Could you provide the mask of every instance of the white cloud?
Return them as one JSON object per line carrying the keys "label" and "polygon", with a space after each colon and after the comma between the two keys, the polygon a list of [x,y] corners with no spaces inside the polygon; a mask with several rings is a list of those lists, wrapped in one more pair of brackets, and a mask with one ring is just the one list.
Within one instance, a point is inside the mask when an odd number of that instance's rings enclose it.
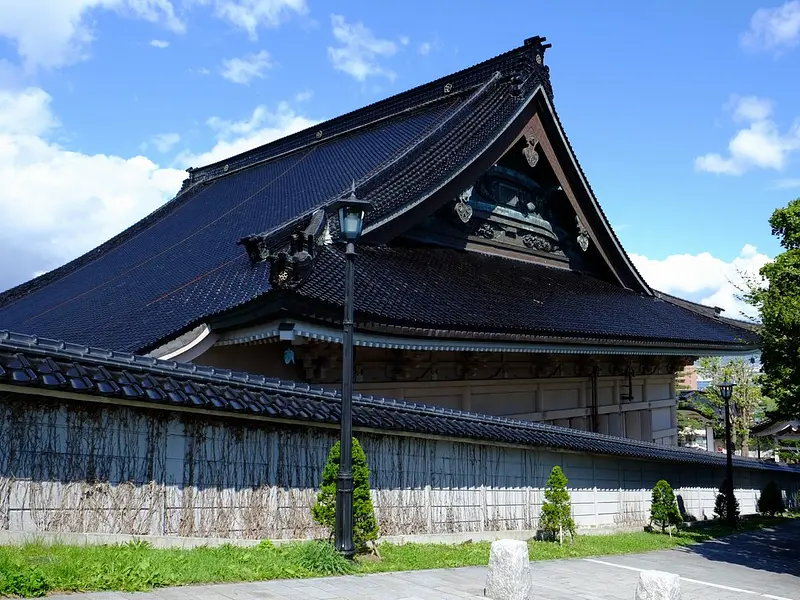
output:
{"label": "white cloud", "polygon": [[766,121],[770,116],[773,109],[773,104],[770,100],[753,96],[743,97],[734,96],[730,100],[727,106],[732,110],[734,121],[741,122]]}
{"label": "white cloud", "polygon": [[144,151],[149,147],[154,147],[158,152],[163,153],[167,152],[180,142],[181,136],[177,133],[161,133],[153,136],[146,142],[141,145],[140,149]]}
{"label": "white cloud", "polygon": [[269,54],[266,49],[254,54],[249,54],[240,58],[224,59],[221,74],[224,78],[239,84],[247,84],[255,78],[264,78],[265,71],[272,68],[273,64]]}
{"label": "white cloud", "polygon": [[219,18],[242,30],[246,31],[251,39],[256,40],[258,27],[277,27],[294,15],[305,15],[308,11],[306,0],[193,0],[194,3],[214,6],[214,14]]}
{"label": "white cloud", "polygon": [[178,163],[185,167],[199,167],[222,160],[310,127],[319,122],[298,114],[285,102],[280,102],[274,111],[263,105],[258,106],[247,120],[233,121],[212,117],[206,123],[215,131],[216,143],[210,151],[199,154],[185,152],[178,156]]}
{"label": "white cloud", "polygon": [[313,92],[310,90],[306,90],[297,93],[294,98],[297,103],[305,102],[309,100],[313,97]]}
{"label": "white cloud", "polygon": [[167,48],[170,44],[168,41],[162,40],[154,39],[150,41],[150,45],[153,47],[161,49]]}
{"label": "white cloud", "polygon": [[385,58],[393,56],[398,50],[397,44],[392,41],[375,37],[373,33],[360,22],[352,23],[347,23],[342,15],[331,15],[333,34],[335,38],[342,46],[338,47],[328,47],[328,55],[335,69],[340,70],[363,82],[370,76],[385,76],[391,80],[395,79],[395,73],[382,67],[378,62],[379,58]]}
{"label": "white cloud", "polygon": [[778,54],[783,50],[797,46],[800,42],[800,0],[791,0],[778,7],[758,9],[751,18],[749,30],[742,35],[740,39],[742,46],[748,49],[758,51],[774,51]]}
{"label": "white cloud", "polygon": [[51,98],[47,93],[38,88],[29,88],[15,94],[9,91],[0,91],[0,133],[7,135],[29,135],[38,136],[46,133],[58,126],[58,121],[50,109]]}
{"label": "white cloud", "polygon": [[685,254],[671,255],[661,261],[634,254],[630,255],[636,267],[651,286],[658,290],[710,306],[717,306],[726,310],[725,317],[741,318],[742,313],[749,316],[757,316],[757,310],[740,300],[741,290],[746,288],[746,282],[758,277],[759,269],[773,259],[759,252],[755,246],[746,243],[737,257],[730,262],[726,262],[706,252],[696,255]]}
{"label": "white cloud", "polygon": [[160,24],[177,33],[185,32],[185,25],[176,15],[172,3],[168,0],[39,0],[31,2],[9,0],[0,2],[0,38],[6,37],[16,44],[17,51],[28,71],[39,67],[52,68],[74,63],[86,57],[94,35],[88,22],[90,13],[101,9],[114,11],[124,16]]}
{"label": "white cloud", "polygon": [[783,169],[790,154],[800,148],[800,122],[796,122],[787,132],[783,133],[772,118],[772,103],[768,100],[755,97],[739,97],[733,96],[727,107],[732,111],[733,121],[747,125],[738,131],[728,143],[728,157],[716,153],[711,153],[695,158],[695,166],[697,170],[729,175],[740,175],[751,169],[756,168],[779,170]]}
{"label": "white cloud", "polygon": [[410,38],[407,36],[400,36],[399,39],[401,45],[407,46],[410,42]]}
{"label": "white cloud", "polygon": [[769,189],[778,190],[800,188],[800,178],[786,178],[775,181]]}
{"label": "white cloud", "polygon": [[42,89],[30,88],[18,93],[0,92],[0,202],[0,215],[15,226],[5,228],[0,243],[4,254],[13,252],[20,260],[6,263],[0,275],[0,290],[29,278],[36,272],[52,268],[83,253],[116,234],[162,204],[177,192],[186,173],[176,169],[162,168],[144,156],[125,158],[100,154],[87,155],[67,150],[50,139],[58,130],[58,121],[51,109],[51,97]]}
{"label": "white cloud", "polygon": [[429,42],[422,42],[418,47],[418,53],[423,56],[425,56],[429,54],[433,48],[432,44]]}

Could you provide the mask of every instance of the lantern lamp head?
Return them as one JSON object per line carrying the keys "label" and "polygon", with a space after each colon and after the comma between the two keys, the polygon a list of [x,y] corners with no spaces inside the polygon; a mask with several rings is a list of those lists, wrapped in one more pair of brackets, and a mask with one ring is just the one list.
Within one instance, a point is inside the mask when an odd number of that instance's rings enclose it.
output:
{"label": "lantern lamp head", "polygon": [[339,224],[342,237],[345,241],[353,242],[360,236],[363,226],[364,216],[371,206],[370,201],[358,199],[356,195],[355,182],[353,184],[350,195],[334,203],[332,208],[338,210]]}
{"label": "lantern lamp head", "polygon": [[723,382],[718,385],[719,392],[723,400],[727,401],[731,399],[734,388],[736,384],[731,382]]}

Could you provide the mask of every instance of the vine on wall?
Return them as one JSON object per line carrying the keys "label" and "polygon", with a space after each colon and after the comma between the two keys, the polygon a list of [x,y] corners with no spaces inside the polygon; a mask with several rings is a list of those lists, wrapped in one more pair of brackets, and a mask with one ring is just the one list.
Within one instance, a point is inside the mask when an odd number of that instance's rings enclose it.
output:
{"label": "vine on wall", "polygon": [[[0,530],[50,532],[167,535],[261,539],[301,538],[326,535],[312,520],[311,511],[328,451],[337,439],[338,430],[313,426],[301,427],[100,404],[82,404],[28,395],[0,394]],[[485,530],[534,529],[537,525],[546,473],[566,457],[585,462],[580,475],[565,465],[565,471],[576,488],[597,488],[591,455],[562,455],[547,450],[505,447],[399,435],[357,433],[369,461],[376,516],[382,535],[471,532]],[[604,458],[615,479],[603,493],[614,492],[616,509],[608,519],[620,525],[643,523],[647,517],[649,489],[661,475],[655,462],[652,474],[645,474],[639,463]],[[674,467],[670,477],[676,482],[696,469]],[[760,488],[759,473],[737,479]],[[689,486],[704,484],[693,474]],[[583,514],[597,514],[599,503]],[[698,511],[693,496],[686,503]]]}

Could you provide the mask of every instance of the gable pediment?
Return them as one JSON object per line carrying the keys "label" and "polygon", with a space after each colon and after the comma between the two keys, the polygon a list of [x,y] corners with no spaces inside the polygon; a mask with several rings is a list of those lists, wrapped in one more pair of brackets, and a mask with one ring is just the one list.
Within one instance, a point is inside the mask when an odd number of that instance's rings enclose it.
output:
{"label": "gable pediment", "polygon": [[589,273],[606,280],[614,279],[594,246],[589,232],[564,191],[556,174],[544,152],[538,152],[538,139],[523,136],[489,169],[476,177],[471,183],[403,234],[401,238],[412,243],[428,243],[502,255]]}

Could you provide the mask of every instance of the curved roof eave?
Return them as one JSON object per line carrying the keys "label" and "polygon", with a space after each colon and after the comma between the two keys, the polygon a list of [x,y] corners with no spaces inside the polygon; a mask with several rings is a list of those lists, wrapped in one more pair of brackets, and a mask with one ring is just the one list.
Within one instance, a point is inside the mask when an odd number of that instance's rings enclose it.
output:
{"label": "curved roof eave", "polygon": [[397,221],[409,222],[405,216],[416,211],[422,212],[422,206],[430,202],[431,206],[425,212],[433,210],[470,183],[475,176],[497,162],[515,144],[524,136],[525,129],[535,116],[546,116],[549,125],[555,128],[558,134],[559,151],[569,158],[568,167],[571,175],[579,181],[584,196],[589,199],[590,205],[581,207],[584,213],[589,212],[595,224],[587,223],[594,239],[598,241],[609,268],[623,286],[632,288],[652,297],[654,292],[641,275],[622,246],[599,203],[578,161],[544,85],[538,85],[506,125],[482,150],[438,187],[389,213],[381,215],[378,220],[365,226],[364,235],[366,239],[385,241],[399,232],[402,227],[392,225]]}
{"label": "curved roof eave", "polygon": [[[552,102],[546,94],[541,96],[541,101],[548,107],[546,113],[552,120],[552,124],[558,133],[558,140],[569,159],[569,165],[575,177],[579,179],[582,188],[591,203],[590,207],[601,226],[605,244],[603,244],[604,250],[613,251],[621,264],[611,267],[624,284],[635,283],[640,291],[650,296],[654,295],[653,290],[638,271],[620,242],[598,200],[578,160],[575,152]],[[620,273],[620,268],[624,268],[628,273]],[[591,224],[585,225],[591,228]],[[593,233],[597,235],[596,229]]]}

